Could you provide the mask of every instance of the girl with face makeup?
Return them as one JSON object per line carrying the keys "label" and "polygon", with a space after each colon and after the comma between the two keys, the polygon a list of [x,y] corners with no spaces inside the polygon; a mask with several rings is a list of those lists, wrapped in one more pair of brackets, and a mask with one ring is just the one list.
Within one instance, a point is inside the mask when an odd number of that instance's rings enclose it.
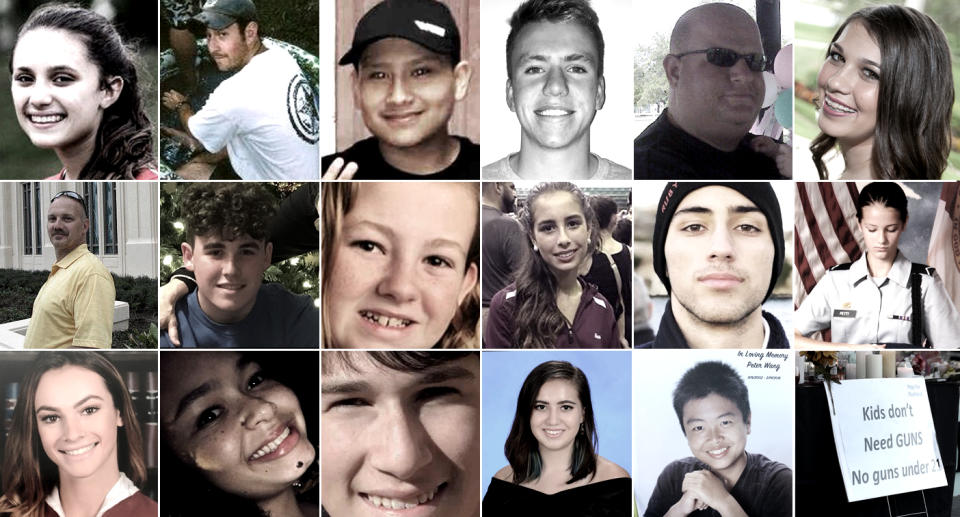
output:
{"label": "girl with face makeup", "polygon": [[578,271],[596,247],[598,232],[595,216],[583,192],[571,182],[540,183],[531,190],[519,220],[527,235],[530,249],[516,274],[516,281],[495,294],[491,300],[489,316],[485,325],[484,346],[488,348],[619,348],[621,342],[613,307],[593,286],[578,277]]}
{"label": "girl with face makeup", "polygon": [[15,517],[70,517],[96,514],[105,517],[156,517],[158,509],[157,504],[138,490],[147,479],[140,428],[129,394],[117,369],[106,359],[94,352],[48,352],[40,355],[23,381],[3,459],[3,495],[0,499],[0,512],[8,512]]}
{"label": "girl with face makeup", "polygon": [[[306,398],[303,406],[309,410],[317,406],[316,353],[242,354],[230,352],[198,352],[172,351],[161,353],[160,427],[161,431],[161,490],[174,497],[164,498],[163,515],[174,517],[222,515],[238,516],[305,517],[318,515],[316,451],[308,422],[315,422],[316,414],[306,418],[296,392]],[[274,372],[283,374],[287,380],[281,382]]]}
{"label": "girl with face makeup", "polygon": [[611,516],[629,516],[631,479],[623,468],[597,454],[597,433],[588,380],[582,370],[565,361],[548,361],[535,367],[524,381],[518,396],[515,417],[504,448],[509,464],[496,473],[483,500],[483,510],[494,515],[576,515],[588,517]]}
{"label": "girl with face makeup", "polygon": [[48,179],[157,179],[152,150],[153,140],[151,126],[141,99],[134,55],[108,20],[92,11],[75,5],[44,4],[34,11],[20,29],[11,60],[11,93],[20,126],[36,147],[53,149],[63,164],[61,171]]}
{"label": "girl with face makeup", "polygon": [[[908,221],[907,200],[903,189],[894,182],[875,182],[867,185],[859,193],[856,204],[856,214],[863,239],[863,253],[856,261],[831,268],[802,302],[795,315],[795,347],[811,349],[822,348],[833,350],[861,345],[857,348],[954,347],[960,331],[960,315],[935,270],[924,265],[912,263],[899,248],[899,240]],[[809,338],[813,333],[830,328],[832,343]]]}
{"label": "girl with face makeup", "polygon": [[864,8],[850,15],[833,36],[817,80],[820,135],[810,145],[814,162],[822,179],[830,179],[822,157],[830,150],[838,146],[846,166],[840,179],[939,179],[946,166],[951,143],[950,121],[954,98],[950,50],[943,31],[929,16],[914,9],[894,4]]}
{"label": "girl with face makeup", "polygon": [[322,218],[322,343],[325,348],[476,348],[479,313],[479,187],[478,183],[432,182],[365,182],[361,183],[327,183],[323,185]]}

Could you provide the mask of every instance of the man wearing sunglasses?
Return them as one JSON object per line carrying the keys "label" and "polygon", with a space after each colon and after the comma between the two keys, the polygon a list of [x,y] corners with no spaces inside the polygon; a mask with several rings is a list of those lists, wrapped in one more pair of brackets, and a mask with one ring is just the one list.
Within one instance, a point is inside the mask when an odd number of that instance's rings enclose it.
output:
{"label": "man wearing sunglasses", "polygon": [[758,116],[764,96],[763,71],[767,64],[757,24],[743,9],[729,4],[713,3],[695,7],[681,16],[671,33],[670,52],[662,61],[670,87],[668,107],[635,141],[635,161],[634,174],[636,179],[782,179],[790,174],[790,146],[747,133]]}
{"label": "man wearing sunglasses", "polygon": [[113,315],[115,292],[113,277],[96,256],[87,249],[86,236],[89,225],[86,203],[81,195],[72,191],[62,191],[52,198],[47,217],[47,230],[56,258],[49,276],[36,297],[24,344],[25,348],[110,348],[112,341]]}

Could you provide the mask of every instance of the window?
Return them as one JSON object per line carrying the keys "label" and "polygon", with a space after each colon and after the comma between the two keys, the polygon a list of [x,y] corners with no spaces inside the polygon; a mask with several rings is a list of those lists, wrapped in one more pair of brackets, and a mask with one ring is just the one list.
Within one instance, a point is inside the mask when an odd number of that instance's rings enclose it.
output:
{"label": "window", "polygon": [[33,233],[31,224],[32,220],[31,189],[31,184],[22,184],[23,212],[23,244],[24,254],[29,255],[33,255],[33,248],[32,239]]}
{"label": "window", "polygon": [[23,224],[23,249],[25,255],[40,255],[43,243],[42,234],[44,228],[43,223],[43,210],[40,200],[40,182],[21,183],[23,208],[22,214]]}
{"label": "window", "polygon": [[99,189],[99,184],[94,182],[85,182],[83,186],[83,196],[87,205],[89,222],[90,222],[87,234],[87,242],[88,248],[94,255],[100,255],[99,236],[99,221],[98,217],[99,213],[98,195]]}
{"label": "window", "polygon": [[83,195],[88,207],[88,216],[90,223],[87,238],[88,248],[96,255],[115,255],[119,254],[118,230],[117,184],[112,182],[85,182],[83,188]]}

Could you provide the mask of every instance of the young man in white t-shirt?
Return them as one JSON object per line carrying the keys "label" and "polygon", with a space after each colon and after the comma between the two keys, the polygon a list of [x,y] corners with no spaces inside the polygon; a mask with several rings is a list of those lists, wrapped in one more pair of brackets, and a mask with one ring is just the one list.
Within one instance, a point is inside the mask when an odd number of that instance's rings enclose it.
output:
{"label": "young man in white t-shirt", "polygon": [[172,89],[163,94],[163,105],[177,113],[184,128],[213,156],[209,161],[222,160],[225,151],[235,172],[243,179],[264,180],[303,179],[317,179],[319,175],[318,137],[319,129],[317,110],[313,102],[313,90],[296,62],[287,51],[264,42],[260,36],[255,5],[249,0],[212,0],[194,19],[207,27],[208,49],[218,69],[222,71],[236,71],[235,75],[222,82],[209,97],[201,110],[195,113],[184,95]]}

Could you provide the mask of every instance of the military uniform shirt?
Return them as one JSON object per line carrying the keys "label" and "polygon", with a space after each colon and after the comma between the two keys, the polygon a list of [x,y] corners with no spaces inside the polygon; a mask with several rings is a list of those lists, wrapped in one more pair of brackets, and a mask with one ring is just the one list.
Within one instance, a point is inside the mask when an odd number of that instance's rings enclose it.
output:
{"label": "military uniform shirt", "polygon": [[[833,268],[824,275],[798,309],[794,319],[797,331],[805,336],[830,327],[833,342],[860,344],[910,344],[912,308],[910,281],[911,261],[899,252],[886,278],[879,281],[879,285],[870,278],[865,253],[847,269]],[[940,348],[956,348],[960,341],[960,316],[934,269],[929,267],[926,274],[921,274],[921,297],[923,304],[923,334],[931,345]]]}

